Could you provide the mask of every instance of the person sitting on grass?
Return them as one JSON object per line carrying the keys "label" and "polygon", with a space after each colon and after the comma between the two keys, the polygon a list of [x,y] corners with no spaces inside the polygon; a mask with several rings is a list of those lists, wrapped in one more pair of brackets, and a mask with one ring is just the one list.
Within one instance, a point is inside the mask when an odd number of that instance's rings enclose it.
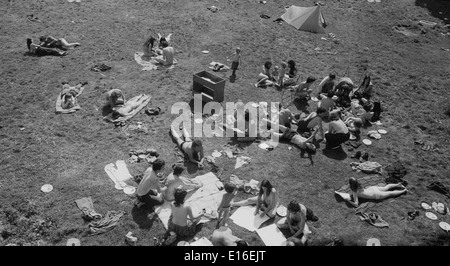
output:
{"label": "person sitting on grass", "polygon": [[161,64],[165,66],[168,66],[174,64],[174,52],[175,54],[173,47],[169,46],[169,43],[166,41],[164,39],[161,43],[162,48],[162,56],[159,56],[155,58],[156,61]]}
{"label": "person sitting on grass", "polygon": [[61,38],[57,39],[51,36],[47,35],[39,37],[41,47],[52,48],[56,48],[64,50],[66,50],[74,48],[81,45],[79,44],[81,43],[69,43],[63,38]]}
{"label": "person sitting on grass", "polygon": [[321,107],[325,109],[326,110],[326,114],[325,112],[324,117],[328,117],[330,112],[336,108],[336,102],[335,104],[336,97],[334,97],[334,92],[331,90],[329,90],[326,96],[327,97],[322,97],[321,101],[318,103],[318,107]]}
{"label": "person sitting on grass", "polygon": [[284,82],[285,75],[286,73],[287,63],[283,62],[281,62],[281,66],[278,72],[278,76],[277,80],[278,82],[274,85],[279,88],[280,88],[284,86],[285,85]]}
{"label": "person sitting on grass", "polygon": [[297,124],[298,122],[292,114],[290,110],[287,108],[283,108],[283,104],[279,104],[279,111],[278,116],[279,124],[285,127],[291,128],[291,125],[292,123]]}
{"label": "person sitting on grass", "polygon": [[159,179],[159,175],[164,172],[165,165],[165,161],[161,159],[157,159],[153,162],[152,166],[147,169],[144,173],[144,175],[137,188],[136,193],[139,207],[143,204],[147,204],[151,206],[156,205],[161,205],[164,201],[163,197],[161,193],[162,192]]}
{"label": "person sitting on grass", "polygon": [[[143,56],[141,56],[145,59],[149,59],[151,57],[158,56],[157,50],[154,47],[156,39],[152,36],[150,36],[145,42],[143,45]],[[160,51],[159,48],[158,51]]]}
{"label": "person sitting on grass", "polygon": [[[217,218],[220,225],[225,226],[227,225],[228,216],[230,212],[231,208],[231,203],[237,193],[237,189],[235,184],[228,182],[224,184],[224,189],[226,192],[223,196],[220,204],[217,210],[218,214],[218,218]],[[222,219],[222,215],[223,213],[223,217]]]}
{"label": "person sitting on grass", "polygon": [[[352,177],[349,180],[349,186],[351,190],[351,194],[335,191],[335,193],[341,197],[347,202],[353,206],[358,208],[359,202],[359,198],[371,200],[377,200],[375,201],[383,200],[390,197],[395,197],[407,193],[407,189],[401,184],[388,184],[384,186],[371,186],[363,188],[356,178]],[[391,190],[399,187],[400,190]]]}
{"label": "person sitting on grass", "polygon": [[263,70],[262,73],[259,74],[257,83],[255,83],[255,87],[258,87],[269,86],[273,85],[273,81],[275,80],[272,75],[271,70],[272,62],[268,61],[266,61],[263,66]]}
{"label": "person sitting on grass", "polygon": [[179,148],[185,155],[189,161],[197,164],[199,168],[203,168],[204,154],[204,152],[201,140],[191,140],[189,134],[185,128],[182,128],[182,136],[180,136],[174,128],[172,125],[171,129],[171,133],[172,135],[175,139]]}
{"label": "person sitting on grass", "polygon": [[340,115],[339,113],[333,112],[330,115],[329,131],[325,135],[326,145],[326,149],[336,149],[341,147],[341,144],[349,140],[350,136],[350,132],[345,123],[341,120]]}
{"label": "person sitting on grass", "polygon": [[202,185],[202,184],[185,178],[181,179],[181,175],[185,169],[181,164],[173,164],[172,169],[173,167],[173,172],[167,176],[166,180],[165,181],[165,187],[161,189],[163,190],[164,199],[168,201],[173,201],[174,199],[174,193],[176,188],[182,188],[187,190],[192,189],[197,189],[203,186]]}
{"label": "person sitting on grass", "polygon": [[177,237],[179,236],[184,237],[189,236],[193,236],[195,233],[197,224],[203,216],[204,218],[204,213],[199,214],[194,217],[191,206],[185,203],[185,198],[187,194],[187,191],[181,188],[176,188],[174,194],[174,202],[170,202],[172,213],[169,219],[168,230],[175,233]]}
{"label": "person sitting on grass", "polygon": [[[372,110],[372,105],[368,103],[366,103],[363,107],[363,108],[365,112],[358,117],[350,116],[345,120],[345,123],[348,123],[357,121],[363,125],[364,126],[370,126],[371,124],[371,120],[374,115],[374,113]],[[354,116],[356,112],[352,103],[352,113]]]}
{"label": "person sitting on grass", "polygon": [[310,100],[310,95],[312,91],[311,86],[316,80],[316,78],[309,76],[306,81],[301,82],[300,84],[293,87],[294,91],[295,89],[295,95],[294,93],[295,98],[294,101]]}
{"label": "person sitting on grass", "polygon": [[51,55],[56,56],[63,56],[67,55],[67,52],[65,51],[60,51],[59,49],[55,48],[51,48],[43,47],[37,44],[34,44],[32,39],[31,38],[27,38],[27,47],[29,51],[29,53],[34,55],[41,56],[47,56]]}
{"label": "person sitting on grass", "polygon": [[213,245],[216,246],[248,246],[247,242],[233,235],[231,229],[225,226],[221,226],[221,227],[213,231],[212,235],[210,236],[210,240]]}
{"label": "person sitting on grass", "polygon": [[118,107],[114,107],[112,113],[112,119],[116,119],[120,117],[125,117],[131,115],[135,110],[135,109],[139,107],[148,99],[145,94],[142,94],[137,97],[129,100],[122,106]]}
{"label": "person sitting on grass", "polygon": [[286,240],[289,241],[295,242],[295,239],[299,239],[303,245],[305,244],[311,231],[309,229],[306,223],[307,220],[316,221],[319,219],[315,216],[311,210],[307,208],[303,205],[294,200],[292,200],[287,207],[287,213],[286,217],[279,220],[276,224],[278,228],[283,229],[289,229],[292,235]]}
{"label": "person sitting on grass", "polygon": [[299,120],[297,124],[297,132],[303,135],[305,134],[303,133],[308,133],[307,136],[312,130],[321,129],[322,129],[322,125],[323,119],[326,115],[326,111],[327,110],[322,107],[318,107],[316,111],[311,113],[307,116],[304,118]]}
{"label": "person sitting on grass", "polygon": [[279,205],[279,198],[278,194],[276,190],[272,185],[269,180],[265,179],[260,183],[260,188],[258,196],[252,197],[248,199],[237,202],[230,203],[232,207],[251,205],[256,205],[256,209],[253,215],[257,215],[261,211],[260,216],[263,217],[266,215],[271,218],[274,218],[276,215],[276,210]]}
{"label": "person sitting on grass", "polygon": [[297,81],[297,76],[298,72],[296,66],[296,64],[294,60],[290,60],[287,62],[287,66],[289,69],[284,78],[283,84],[286,86],[292,85],[296,83]]}
{"label": "person sitting on grass", "polygon": [[331,73],[321,81],[318,86],[319,94],[319,95],[322,94],[327,95],[329,91],[334,91],[334,88],[336,84],[336,75],[332,73]]}

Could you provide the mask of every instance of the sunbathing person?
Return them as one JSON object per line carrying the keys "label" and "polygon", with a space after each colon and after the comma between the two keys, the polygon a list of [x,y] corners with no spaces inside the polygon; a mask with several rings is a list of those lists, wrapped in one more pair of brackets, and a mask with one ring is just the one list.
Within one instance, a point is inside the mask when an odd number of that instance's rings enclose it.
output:
{"label": "sunbathing person", "polygon": [[271,70],[272,63],[270,61],[266,61],[263,66],[263,70],[262,73],[260,73],[258,77],[258,81],[255,85],[255,87],[264,86],[271,86],[275,80],[272,75]]}
{"label": "sunbathing person", "polygon": [[326,114],[326,109],[319,107],[316,111],[311,113],[306,117],[302,119],[299,120],[297,124],[297,132],[298,132],[303,135],[303,133],[308,133],[318,128],[322,128],[323,117],[324,118]]}
{"label": "sunbathing person", "polygon": [[156,61],[161,64],[165,66],[171,65],[174,64],[174,51],[173,47],[170,47],[168,42],[163,40],[161,43],[162,48],[163,46],[162,52],[162,56],[159,56],[155,58]]}
{"label": "sunbathing person", "polygon": [[63,109],[68,109],[72,108],[77,105],[77,97],[81,94],[82,90],[81,89],[83,85],[87,84],[87,82],[83,83],[81,83],[74,87],[69,86],[69,84],[65,83],[63,83],[63,89],[61,93],[61,97],[62,101],[61,106]]}
{"label": "sunbathing person", "polygon": [[196,226],[200,220],[204,215],[204,213],[200,214],[196,216],[193,215],[191,206],[184,204],[187,193],[184,189],[180,188],[176,188],[174,194],[174,202],[170,203],[171,207],[172,213],[169,219],[168,230],[174,232],[178,236],[184,237],[187,236],[191,236],[195,234]]}
{"label": "sunbathing person", "polygon": [[116,107],[120,107],[124,105],[125,103],[125,99],[123,94],[121,90],[117,89],[110,89],[112,90],[108,91],[106,96],[107,104],[108,105],[112,108]]}
{"label": "sunbathing person", "polygon": [[63,38],[61,38],[57,39],[51,36],[45,35],[47,36],[43,36],[39,37],[41,47],[52,48],[56,48],[66,50],[80,46],[80,43],[69,43]]}
{"label": "sunbathing person", "polygon": [[330,115],[329,132],[325,134],[326,146],[327,149],[333,149],[340,148],[342,143],[343,143],[349,140],[350,136],[350,134],[349,130],[346,125],[341,119],[339,113],[333,112]]}
{"label": "sunbathing person", "polygon": [[27,47],[30,53],[39,56],[46,56],[50,55],[57,56],[63,56],[67,55],[67,52],[63,51],[59,51],[61,50],[55,48],[51,48],[41,47],[40,45],[34,44],[32,39],[31,38],[27,38]]}
{"label": "sunbathing person", "polygon": [[274,218],[276,215],[276,210],[279,205],[279,198],[278,194],[276,190],[266,178],[260,184],[260,188],[258,196],[253,197],[248,199],[237,202],[232,202],[231,205],[233,207],[239,206],[254,205],[256,204],[256,209],[254,215],[257,215],[261,211],[260,217],[264,217],[266,215],[271,218]]}
{"label": "sunbathing person", "polygon": [[364,126],[370,126],[371,124],[371,120],[374,115],[374,113],[372,110],[372,106],[369,104],[368,103],[363,106],[363,108],[365,112],[361,115],[358,117],[350,116],[353,115],[351,114],[356,115],[356,112],[353,103],[352,104],[352,112],[349,116],[345,121],[346,124],[350,122],[354,122],[357,121],[363,125]]}
{"label": "sunbathing person", "polygon": [[119,118],[120,116],[125,117],[131,115],[135,110],[135,109],[139,107],[148,99],[145,94],[142,94],[137,97],[129,100],[122,106],[118,107],[113,107],[113,112],[112,118],[115,119]]}
{"label": "sunbathing person", "polygon": [[152,167],[150,167],[144,172],[144,176],[140,182],[136,191],[137,199],[140,203],[150,204],[151,206],[156,205],[161,205],[164,201],[163,197],[161,193],[162,192],[160,184],[158,175],[164,172],[165,165],[165,161],[161,159],[157,159],[153,162]]}
{"label": "sunbathing person", "polygon": [[[317,132],[322,129],[318,128],[311,134],[310,138],[306,138],[302,136],[296,131],[286,127],[279,125],[279,131],[284,133],[275,132],[272,130],[270,131],[273,136],[277,136],[280,140],[284,141],[288,141],[293,144],[300,148],[301,152],[301,155],[303,158],[305,151],[313,164],[311,156],[316,153],[316,146],[311,142],[314,140]],[[266,122],[270,124],[273,128],[273,123],[269,121]]]}
{"label": "sunbathing person", "polygon": [[[365,188],[363,188],[356,178],[352,177],[349,180],[349,185],[352,194],[344,193],[335,191],[335,193],[343,198],[347,202],[356,208],[359,204],[358,198],[373,200],[382,200],[391,197],[395,197],[407,193],[407,189],[403,185],[399,184],[390,184],[383,186],[372,186]],[[391,190],[395,188],[399,188],[402,190]]]}
{"label": "sunbathing person", "polygon": [[[179,135],[172,125],[171,129],[171,133],[172,135],[175,139],[179,148],[187,157],[187,158],[190,162],[197,163],[199,168],[203,168],[204,154],[202,143],[200,140],[191,140],[189,134],[184,127],[182,130],[182,136]],[[182,137],[184,137],[184,141],[183,139]]]}
{"label": "sunbathing person", "polygon": [[143,53],[144,53],[142,57],[145,59],[149,59],[151,57],[158,56],[158,52],[162,53],[162,51],[158,49],[155,49],[154,47],[156,39],[152,36],[150,36],[146,41],[143,46]]}
{"label": "sunbathing person", "polygon": [[[287,209],[287,213],[286,217],[279,220],[276,224],[278,228],[283,229],[289,229],[292,236],[286,239],[289,241],[295,242],[295,239],[299,239],[303,245],[305,244],[311,231],[309,229],[306,223],[307,218],[308,210],[305,206],[298,203],[297,201],[293,200],[288,204]],[[313,214],[312,216],[317,219]]]}
{"label": "sunbathing person", "polygon": [[227,227],[223,226],[222,226],[218,229],[214,230],[211,236],[210,235],[210,240],[214,246],[248,246],[247,242],[233,235],[231,229]]}
{"label": "sunbathing person", "polygon": [[167,176],[166,180],[165,181],[165,186],[166,187],[162,188],[164,199],[168,201],[172,201],[176,198],[174,198],[174,193],[176,188],[182,188],[186,190],[195,189],[202,187],[202,184],[189,180],[185,178],[181,179],[181,175],[185,168],[179,164],[175,164],[171,167],[173,168],[173,172]]}

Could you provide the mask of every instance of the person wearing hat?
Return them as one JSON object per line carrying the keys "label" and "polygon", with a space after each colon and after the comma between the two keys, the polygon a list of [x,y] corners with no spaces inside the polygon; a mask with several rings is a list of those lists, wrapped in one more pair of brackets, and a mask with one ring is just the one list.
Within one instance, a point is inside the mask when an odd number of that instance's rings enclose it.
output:
{"label": "person wearing hat", "polygon": [[192,140],[189,135],[189,134],[185,128],[182,128],[182,135],[180,136],[174,128],[172,125],[171,129],[171,133],[172,135],[175,139],[180,150],[184,153],[189,161],[197,164],[199,168],[203,168],[204,154],[204,152],[201,140]]}
{"label": "person wearing hat", "polygon": [[341,144],[349,140],[350,136],[350,132],[345,123],[341,120],[340,115],[338,112],[331,112],[329,117],[331,121],[329,124],[329,132],[325,134],[326,145],[326,149],[333,149],[341,147]]}

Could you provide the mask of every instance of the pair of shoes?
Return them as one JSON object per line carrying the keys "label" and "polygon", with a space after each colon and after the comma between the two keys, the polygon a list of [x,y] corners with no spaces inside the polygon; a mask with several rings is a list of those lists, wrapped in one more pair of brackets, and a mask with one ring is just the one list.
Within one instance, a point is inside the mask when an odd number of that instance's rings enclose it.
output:
{"label": "pair of shoes", "polygon": [[314,215],[315,216],[313,216],[309,219],[314,222],[316,222],[320,219],[318,217]]}
{"label": "pair of shoes", "polygon": [[359,160],[362,155],[362,152],[360,151],[358,151],[351,157]]}
{"label": "pair of shoes", "polygon": [[362,160],[367,161],[368,161],[369,157],[369,155],[366,151],[361,157]]}
{"label": "pair of shoes", "polygon": [[419,211],[417,210],[412,211],[408,212],[408,220],[414,220],[416,216],[420,215],[419,214]]}
{"label": "pair of shoes", "polygon": [[151,108],[146,110],[145,113],[148,115],[157,115],[161,112],[161,108],[159,107],[155,108]]}

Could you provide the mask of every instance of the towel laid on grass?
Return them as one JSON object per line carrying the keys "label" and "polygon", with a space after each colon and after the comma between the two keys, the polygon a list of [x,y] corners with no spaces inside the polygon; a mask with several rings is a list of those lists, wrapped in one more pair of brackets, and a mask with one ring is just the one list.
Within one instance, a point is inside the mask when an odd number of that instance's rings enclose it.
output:
{"label": "towel laid on grass", "polygon": [[[219,190],[218,185],[220,182],[218,178],[212,172],[193,178],[193,181],[202,184],[201,188],[188,192],[186,197],[185,204],[189,204],[191,207],[194,215],[201,213],[203,209],[206,209],[207,217],[203,217],[200,221],[200,223],[205,223],[218,216],[216,211],[223,197],[224,191]],[[155,212],[158,216],[166,229],[168,229],[168,224],[171,212],[170,202],[166,202],[162,205],[158,206],[155,210]]]}
{"label": "towel laid on grass", "polygon": [[164,69],[173,69],[177,63],[177,61],[178,60],[174,59],[174,64],[167,66],[165,66],[161,64],[154,59],[154,57],[150,57],[149,59],[143,59],[142,57],[144,53],[142,52],[136,52],[134,55],[135,60],[139,65],[143,66],[142,70],[147,71],[151,70]]}
{"label": "towel laid on grass", "polygon": [[119,190],[122,190],[128,187],[133,187],[134,189],[134,186],[128,185],[129,184],[125,183],[133,178],[129,172],[126,165],[125,161],[121,160],[117,160],[116,163],[117,169],[113,163],[111,163],[105,166],[105,171],[109,177],[114,183],[115,184],[115,188]]}
{"label": "towel laid on grass", "polygon": [[255,206],[242,206],[244,207],[239,207],[230,217],[230,218],[235,224],[253,232],[257,230],[263,223],[270,219],[266,214],[263,218],[259,215],[261,214],[254,215],[256,208]]}
{"label": "towel laid on grass", "polygon": [[[132,111],[129,115],[115,119],[112,118],[112,113],[111,113],[104,117],[105,120],[110,122],[115,123],[124,122],[131,119],[133,117],[140,111],[150,102],[151,96],[147,95],[142,96],[144,97],[146,97],[145,101],[139,106]],[[134,101],[141,96],[139,95],[130,99],[129,101]]]}
{"label": "towel laid on grass", "polygon": [[[371,186],[385,186],[386,184],[383,177],[378,175],[372,175],[361,178],[359,178],[358,181],[361,185],[363,188]],[[385,202],[387,200],[381,201],[372,201],[360,198],[359,199],[359,206],[355,209],[357,213],[358,212],[359,212],[370,209]],[[348,198],[349,196],[350,198],[351,190],[348,184],[342,187],[338,190],[335,190],[340,193],[348,194]]]}
{"label": "towel laid on grass", "polygon": [[361,215],[360,216],[361,221],[365,221],[372,225],[376,227],[382,228],[385,227],[389,227],[389,224],[385,221],[376,213],[372,212],[368,213],[361,212],[357,214]]}
{"label": "towel laid on grass", "polygon": [[[214,62],[214,61],[209,64],[210,65],[209,68],[216,72],[226,72],[231,69],[230,68],[230,67],[218,62]],[[216,68],[216,64],[217,66],[219,68]],[[219,70],[216,70],[217,69]]]}
{"label": "towel laid on grass", "polygon": [[277,224],[272,224],[257,230],[256,231],[259,236],[266,246],[281,246],[285,243],[286,239],[282,232],[280,230],[276,225]]}
{"label": "towel laid on grass", "polygon": [[[81,109],[81,107],[78,103],[77,98],[83,92],[84,88],[81,84],[80,84],[76,86],[72,87],[67,84],[63,84],[63,89],[59,95],[56,101],[55,110],[56,113],[67,114],[72,113],[80,109]],[[64,100],[63,97],[67,94],[72,94],[75,100],[75,104],[72,108],[66,109],[62,108],[62,104]]]}
{"label": "towel laid on grass", "polygon": [[108,211],[104,218],[98,221],[92,222],[88,225],[90,229],[91,235],[94,235],[103,233],[107,232],[111,230],[117,225],[121,218],[124,214],[124,212],[120,211],[119,212],[113,211]]}

